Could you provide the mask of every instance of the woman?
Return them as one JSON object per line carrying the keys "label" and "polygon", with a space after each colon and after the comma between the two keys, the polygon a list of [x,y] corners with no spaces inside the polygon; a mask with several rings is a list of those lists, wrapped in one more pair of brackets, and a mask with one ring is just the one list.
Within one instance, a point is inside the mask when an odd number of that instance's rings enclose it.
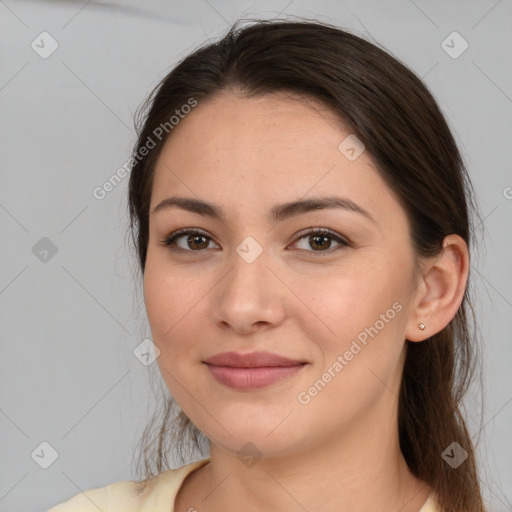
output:
{"label": "woman", "polygon": [[[377,46],[334,26],[307,21],[261,21],[242,26],[237,22],[223,39],[191,53],[163,79],[145,104],[133,156],[129,190],[131,226],[143,277],[145,303],[163,381],[181,410],[176,423],[197,442],[208,440],[209,456],[170,471],[165,463],[172,399],[168,400],[155,454],[145,447],[147,478],[139,482],[119,482],[75,496],[50,512],[87,510],[118,511],[305,510],[309,511],[483,512],[473,446],[459,408],[471,374],[473,343],[467,318],[473,190],[454,139],[432,95],[410,70]],[[149,461],[156,456],[156,477]]]}

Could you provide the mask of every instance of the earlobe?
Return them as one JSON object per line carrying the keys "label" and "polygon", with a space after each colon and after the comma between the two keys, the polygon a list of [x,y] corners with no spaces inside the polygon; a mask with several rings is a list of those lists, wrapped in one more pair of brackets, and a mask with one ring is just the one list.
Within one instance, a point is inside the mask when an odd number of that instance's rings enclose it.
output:
{"label": "earlobe", "polygon": [[405,337],[410,341],[415,342],[423,341],[444,329],[455,316],[463,299],[469,272],[469,253],[466,242],[458,235],[452,234],[445,238],[441,252],[428,263],[426,272],[422,278],[422,286],[418,287],[417,302],[411,315]]}

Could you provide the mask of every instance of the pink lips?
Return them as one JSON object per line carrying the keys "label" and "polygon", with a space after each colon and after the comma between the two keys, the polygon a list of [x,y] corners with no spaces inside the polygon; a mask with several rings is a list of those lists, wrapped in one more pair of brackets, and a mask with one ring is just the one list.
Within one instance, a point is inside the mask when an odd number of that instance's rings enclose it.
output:
{"label": "pink lips", "polygon": [[225,352],[204,360],[215,379],[219,382],[229,387],[242,390],[250,390],[264,388],[292,375],[301,369],[307,363],[304,361],[294,360],[280,356],[267,352],[255,352],[248,354],[242,354],[235,352]]}

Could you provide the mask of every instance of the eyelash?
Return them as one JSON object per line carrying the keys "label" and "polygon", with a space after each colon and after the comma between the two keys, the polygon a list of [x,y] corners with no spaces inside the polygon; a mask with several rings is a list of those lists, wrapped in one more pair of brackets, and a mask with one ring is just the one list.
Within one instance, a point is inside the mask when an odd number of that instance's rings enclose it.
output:
{"label": "eyelash", "polygon": [[[326,236],[330,238],[341,245],[337,247],[319,251],[298,249],[310,253],[316,256],[321,256],[324,254],[331,254],[336,251],[351,246],[349,241],[330,230],[325,228],[311,228],[310,230],[302,234],[297,238],[296,242],[314,235]],[[185,228],[172,233],[161,240],[161,244],[176,253],[200,253],[206,250],[185,250],[174,245],[175,240],[185,235],[202,236],[210,240],[212,239],[205,233],[198,230]]]}

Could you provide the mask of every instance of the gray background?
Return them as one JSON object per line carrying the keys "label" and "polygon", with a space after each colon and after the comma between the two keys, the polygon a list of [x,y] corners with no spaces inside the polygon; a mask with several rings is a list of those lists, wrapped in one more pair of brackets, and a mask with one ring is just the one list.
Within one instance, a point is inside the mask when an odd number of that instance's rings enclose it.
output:
{"label": "gray background", "polygon": [[[169,2],[159,1],[0,1],[0,216],[1,228],[0,303],[1,341],[0,374],[0,511],[41,511],[83,490],[134,477],[133,451],[154,403],[150,377],[157,363],[146,368],[132,352],[149,335],[140,290],[134,283],[134,260],[125,242],[127,178],[102,200],[95,199],[91,191],[102,184],[128,159],[135,137],[132,114],[150,90],[177,61],[202,42],[220,36],[236,18],[299,15],[335,23],[384,46],[421,76],[440,104],[461,147],[480,201],[486,248],[473,260],[472,273],[483,344],[485,407],[482,419],[472,400],[466,404],[475,417],[470,420],[474,436],[480,438],[478,450],[486,499],[493,511],[512,511],[512,444],[509,439],[512,423],[512,350],[509,321],[512,315],[512,274],[510,264],[512,212],[512,62],[512,1],[448,1],[405,0],[387,1],[211,1]],[[441,43],[456,30],[470,45],[457,59],[447,54]],[[46,30],[60,46],[45,60],[30,46]],[[59,456],[46,470],[39,465],[50,462],[51,450],[41,442],[48,442]],[[48,246],[47,237],[58,250],[54,256]],[[460,39],[451,45],[460,49]]]}

